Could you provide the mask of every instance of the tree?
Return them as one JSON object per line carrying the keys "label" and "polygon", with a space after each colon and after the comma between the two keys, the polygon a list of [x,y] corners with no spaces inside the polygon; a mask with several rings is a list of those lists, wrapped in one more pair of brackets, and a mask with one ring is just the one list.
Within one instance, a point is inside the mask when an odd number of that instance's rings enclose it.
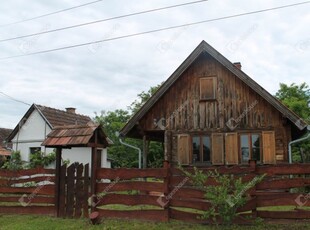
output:
{"label": "tree", "polygon": [[[309,86],[305,83],[298,85],[294,83],[287,85],[283,83],[280,83],[280,88],[275,95],[279,100],[298,115],[305,121],[309,124],[310,120],[310,105],[309,107],[310,99],[310,91]],[[301,143],[294,145],[292,149],[292,154],[293,162],[299,162],[303,161],[310,162],[310,141],[308,140]],[[305,155],[302,158],[302,152]]]}
{"label": "tree", "polygon": [[159,84],[157,86],[151,87],[150,88],[147,92],[143,91],[141,92],[143,93],[138,94],[138,99],[137,99],[133,102],[131,104],[128,108],[132,113],[132,115],[136,113],[144,104],[160,87],[163,83]]}
{"label": "tree", "polygon": [[[104,130],[108,137],[112,140],[114,144],[108,148],[108,155],[112,160],[112,167],[138,167],[138,155],[137,150],[130,148],[125,146],[120,143],[119,138],[115,133],[122,129],[131,116],[139,110],[143,105],[156,91],[161,85],[160,83],[159,85],[150,88],[147,92],[143,92],[137,95],[138,97],[128,108],[131,112],[124,110],[118,109],[114,111],[110,111],[106,112],[101,110],[101,114],[95,113],[94,121],[104,126]],[[151,142],[149,148],[148,163],[148,167],[161,167],[163,160],[163,149],[161,143],[155,142]],[[126,142],[130,144],[138,147],[142,150],[142,141],[135,139],[127,138]]]}
{"label": "tree", "polygon": [[290,84],[292,85],[287,85],[283,83],[280,83],[280,88],[277,92],[275,96],[293,111],[297,114],[307,122],[309,123],[310,119],[310,109],[309,105],[310,101],[310,91],[309,86],[305,83],[300,84],[299,86],[294,83]]}

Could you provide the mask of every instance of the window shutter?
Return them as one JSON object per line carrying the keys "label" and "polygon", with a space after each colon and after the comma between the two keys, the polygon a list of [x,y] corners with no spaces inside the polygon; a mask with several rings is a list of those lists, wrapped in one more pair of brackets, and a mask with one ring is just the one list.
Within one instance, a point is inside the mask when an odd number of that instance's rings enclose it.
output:
{"label": "window shutter", "polygon": [[224,138],[222,133],[216,133],[212,134],[212,151],[211,155],[212,159],[212,164],[215,165],[223,165],[224,163]]}
{"label": "window shutter", "polygon": [[238,164],[238,137],[237,133],[226,133],[225,136],[225,163],[228,165]]}
{"label": "window shutter", "polygon": [[178,135],[178,151],[177,149],[178,157],[178,162],[183,165],[185,164],[189,164],[190,160],[189,158],[190,154],[190,147],[189,149],[190,144],[190,142],[189,144],[190,139],[189,135],[183,134],[182,135]]}
{"label": "window shutter", "polygon": [[200,98],[201,100],[205,100],[216,99],[216,90],[217,86],[216,81],[216,77],[209,77],[205,78],[200,78]]}
{"label": "window shutter", "polygon": [[274,131],[263,131],[262,133],[263,141],[262,139],[263,149],[263,163],[266,164],[274,164],[276,163],[275,144],[275,135]]}

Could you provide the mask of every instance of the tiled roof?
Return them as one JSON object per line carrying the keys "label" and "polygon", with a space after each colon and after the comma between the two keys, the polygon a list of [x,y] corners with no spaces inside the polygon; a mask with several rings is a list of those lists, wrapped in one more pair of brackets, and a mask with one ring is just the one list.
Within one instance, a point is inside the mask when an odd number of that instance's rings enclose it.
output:
{"label": "tiled roof", "polygon": [[50,124],[52,127],[68,125],[84,125],[90,122],[92,122],[91,118],[87,116],[74,113],[72,113],[62,110],[52,108],[44,106],[39,105],[35,105],[41,112],[46,119]]}
{"label": "tiled roof", "polygon": [[109,140],[103,131],[102,127],[99,125],[74,125],[70,126],[60,126],[56,127],[50,132],[45,140],[42,144],[43,146],[52,147],[67,147],[82,146],[86,146],[91,143],[95,143],[95,134],[98,134],[97,138],[98,144],[104,145],[106,147],[111,144]]}

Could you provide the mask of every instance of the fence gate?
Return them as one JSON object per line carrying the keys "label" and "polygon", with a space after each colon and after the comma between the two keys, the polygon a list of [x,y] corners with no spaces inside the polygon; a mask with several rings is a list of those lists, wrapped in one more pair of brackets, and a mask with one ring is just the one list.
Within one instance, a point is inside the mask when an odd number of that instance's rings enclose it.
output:
{"label": "fence gate", "polygon": [[58,195],[56,195],[56,209],[58,217],[69,218],[73,218],[88,217],[89,213],[88,208],[88,202],[89,180],[89,164],[84,165],[82,164],[75,163],[68,166],[68,169],[66,165],[61,166],[59,176],[58,188]]}

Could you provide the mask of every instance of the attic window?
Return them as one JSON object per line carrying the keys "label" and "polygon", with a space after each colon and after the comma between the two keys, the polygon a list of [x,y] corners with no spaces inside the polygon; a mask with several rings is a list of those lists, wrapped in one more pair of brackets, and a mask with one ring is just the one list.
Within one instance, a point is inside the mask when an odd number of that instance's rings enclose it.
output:
{"label": "attic window", "polygon": [[200,78],[200,100],[215,100],[216,98],[217,80],[217,78],[215,77],[203,77],[205,78]]}

